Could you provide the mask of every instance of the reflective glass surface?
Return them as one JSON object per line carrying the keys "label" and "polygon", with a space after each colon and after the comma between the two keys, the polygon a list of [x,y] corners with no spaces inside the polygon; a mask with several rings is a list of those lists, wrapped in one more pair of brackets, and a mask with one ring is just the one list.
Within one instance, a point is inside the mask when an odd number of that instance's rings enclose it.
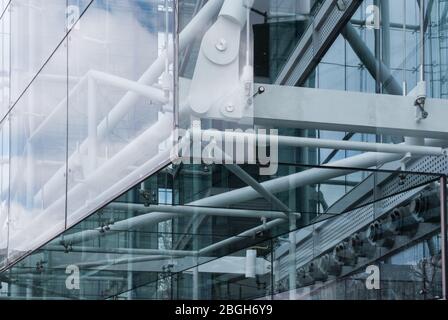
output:
{"label": "reflective glass surface", "polygon": [[[66,0],[28,0],[26,1],[12,1],[10,5],[11,19],[11,102],[15,103],[28,85],[61,42],[66,32]],[[54,81],[64,81],[64,77],[57,73],[53,75],[49,69],[47,77],[54,77]]]}
{"label": "reflective glass surface", "polygon": [[343,0],[207,0],[0,0],[0,298],[11,299],[438,299],[448,295],[442,283],[444,248],[442,229],[444,175],[448,174],[447,143],[447,2],[443,0]]}
{"label": "reflective glass surface", "polygon": [[[67,150],[66,146],[67,132],[67,108],[61,101],[66,101],[67,93],[67,81],[58,81],[50,86],[46,74],[52,74],[63,79],[67,77],[67,71],[65,64],[67,57],[66,46],[61,46],[54,54],[51,61],[45,66],[10,113],[10,150],[9,217],[9,241],[8,252],[9,260],[13,261],[46,242],[50,236],[65,230],[65,211],[55,208],[54,198],[59,199],[60,208],[65,206],[65,187],[60,187],[56,192],[48,193],[44,186],[47,180],[56,173],[59,167],[65,168]],[[45,121],[51,117],[51,122]],[[61,173],[65,176],[65,170]]]}
{"label": "reflective glass surface", "polygon": [[1,138],[1,235],[1,268],[6,267],[81,220],[133,185],[136,179],[147,176],[169,162],[169,153],[165,142],[173,130],[173,66],[172,61],[174,16],[171,3],[162,7],[158,1],[113,0],[109,1],[18,1],[3,1],[0,19],[1,33],[1,93],[0,98]]}
{"label": "reflective glass surface", "polygon": [[[367,288],[356,288],[356,283],[365,281],[366,266],[378,266],[387,276],[381,279],[381,291],[378,297],[386,299],[401,292],[401,284],[415,288],[413,295],[394,298],[434,298],[440,294],[440,224],[438,176],[425,174],[364,171],[366,178],[362,183],[346,183],[351,171],[363,171],[359,169],[312,167],[280,163],[281,170],[295,175],[280,174],[267,182],[260,178],[257,166],[247,166],[236,175],[224,166],[167,166],[158,173],[143,181],[109,204],[18,263],[4,274],[8,289],[4,294],[17,298],[122,299],[252,299],[257,298],[278,299],[295,294],[294,298],[373,298]],[[285,213],[244,183],[244,172],[290,205]],[[430,284],[415,275],[423,263],[434,263],[431,287],[422,297],[417,289]],[[321,187],[348,184],[345,194],[337,202],[331,199],[332,192]],[[301,187],[302,180],[311,173],[325,175],[328,179],[308,187]],[[339,292],[339,285],[351,281],[355,290]],[[73,269],[80,274],[78,286],[69,279]],[[349,202],[352,196],[361,199],[355,204]],[[385,187],[378,192],[378,185]]]}

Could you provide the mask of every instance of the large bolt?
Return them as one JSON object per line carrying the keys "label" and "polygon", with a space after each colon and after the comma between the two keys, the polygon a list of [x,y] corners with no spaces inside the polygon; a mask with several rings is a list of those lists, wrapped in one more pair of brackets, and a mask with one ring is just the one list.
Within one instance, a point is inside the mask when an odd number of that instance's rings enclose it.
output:
{"label": "large bolt", "polygon": [[215,46],[218,51],[222,52],[226,50],[227,48],[227,43],[225,39],[224,38],[220,38],[222,39],[219,39]]}
{"label": "large bolt", "polygon": [[226,111],[230,113],[234,111],[234,108],[233,104],[228,104],[226,107]]}

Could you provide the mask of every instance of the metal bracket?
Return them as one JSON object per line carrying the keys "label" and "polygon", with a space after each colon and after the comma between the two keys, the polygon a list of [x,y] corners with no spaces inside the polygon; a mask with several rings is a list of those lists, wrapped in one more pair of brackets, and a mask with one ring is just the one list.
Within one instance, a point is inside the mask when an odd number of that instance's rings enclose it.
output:
{"label": "metal bracket", "polygon": [[414,106],[418,107],[417,108],[416,113],[416,121],[418,122],[422,120],[428,118],[429,114],[425,109],[426,100],[427,96],[426,91],[426,81],[422,81],[417,84],[416,90],[417,96],[415,101],[414,102]]}
{"label": "metal bracket", "polygon": [[238,1],[226,1],[215,23],[207,32],[203,38],[201,45],[200,54],[196,65],[188,97],[188,104],[193,115],[203,118],[220,119],[235,121],[246,119],[253,122],[253,66],[247,63],[240,71],[240,59],[241,33],[247,22],[246,15],[252,4],[252,0],[245,4]]}

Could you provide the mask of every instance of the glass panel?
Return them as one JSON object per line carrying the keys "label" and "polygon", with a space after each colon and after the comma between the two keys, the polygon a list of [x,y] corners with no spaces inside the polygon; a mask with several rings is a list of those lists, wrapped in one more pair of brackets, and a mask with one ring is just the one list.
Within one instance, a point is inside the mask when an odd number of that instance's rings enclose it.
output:
{"label": "glass panel", "polygon": [[[71,29],[74,25],[80,18],[85,11],[95,0],[66,0],[67,4],[67,25],[68,29]],[[103,5],[106,6],[106,4]],[[78,27],[80,26],[79,24]]]}
{"label": "glass panel", "polygon": [[[79,23],[73,27],[69,42],[69,76],[70,80],[69,111],[69,142],[68,146],[69,162],[67,215],[71,226],[133,184],[136,180],[153,172],[169,161],[169,151],[165,142],[170,137],[173,128],[172,79],[172,65],[165,51],[172,48],[173,12],[170,1],[167,9],[157,1],[145,1],[128,0],[119,2],[113,1],[94,2],[86,12]],[[47,185],[48,190],[57,190],[65,181],[60,175],[51,178]]]}
{"label": "glass panel", "polygon": [[[11,53],[11,64],[12,68],[11,77],[11,96],[12,102],[15,102],[33,78],[62,40],[66,32],[66,0],[27,0],[25,1],[13,1],[11,5],[11,32],[12,36]],[[57,75],[48,74],[47,76],[58,82]]]}
{"label": "glass panel", "polygon": [[[5,270],[5,262],[18,263],[0,274],[0,296],[27,299],[438,299],[441,294],[441,261],[439,175],[446,172],[443,117],[435,117],[448,93],[446,75],[446,29],[448,5],[445,1],[428,1],[423,15],[417,1],[293,1],[287,0],[255,1],[249,8],[246,1],[154,0],[68,0],[14,1],[13,11],[1,11],[0,184],[0,270]],[[174,53],[174,5],[179,5],[179,52]],[[178,117],[180,130],[172,130]],[[423,110],[427,105],[430,112],[426,119]]]}
{"label": "glass panel", "polygon": [[0,196],[0,268],[3,268],[7,258],[8,240],[8,230],[9,208],[9,158],[10,160],[9,152],[9,119],[5,119],[0,126]]}
{"label": "glass panel", "polygon": [[0,3],[0,16],[3,13],[10,1],[11,0],[1,0]]}
{"label": "glass panel", "polygon": [[[419,174],[318,167],[308,167],[280,164],[280,170],[284,175],[268,179],[258,176],[258,166],[245,166],[244,170],[289,207],[290,211],[284,213],[241,181],[242,173],[237,176],[223,166],[194,166],[178,168],[170,165],[139,184],[16,265],[5,275],[30,289],[17,289],[20,296],[48,298],[93,299],[271,299],[291,298],[300,299],[355,297],[366,299],[375,296],[382,298],[409,297],[399,295],[400,286],[396,287],[397,292],[384,291],[371,293],[368,288],[360,288],[354,293],[349,289],[339,289],[339,284],[354,280],[356,284],[367,279],[362,274],[369,265],[380,266],[387,274],[380,282],[385,289],[390,282],[405,281],[407,286],[420,287],[423,283],[412,275],[410,267],[395,267],[399,265],[417,266],[421,258],[435,259],[440,248],[436,235],[440,233],[437,175]],[[345,180],[353,170],[367,178],[353,188],[348,188],[333,202],[329,196],[335,192],[316,191],[323,185],[342,185],[337,179]],[[410,255],[415,246],[424,247],[428,239],[434,242],[431,251]],[[321,179],[317,186],[307,179],[308,190],[300,185],[311,175],[319,175]],[[68,281],[67,273],[79,275],[79,280]],[[435,274],[433,286],[438,290],[440,276]],[[323,270],[311,271],[313,260]],[[434,298],[437,290],[423,298]],[[306,196],[301,204],[300,195]]]}
{"label": "glass panel", "polygon": [[38,247],[65,228],[65,185],[61,186],[56,190],[49,191],[45,186],[48,179],[53,175],[57,174],[64,178],[66,174],[65,165],[66,160],[67,118],[67,50],[65,42],[57,50],[15,106],[11,112],[11,193],[9,235],[9,257],[11,261]]}
{"label": "glass panel", "polygon": [[0,66],[0,75],[1,79],[0,84],[0,119],[4,119],[3,118],[9,109],[10,105],[9,94],[10,96],[10,13],[9,8],[2,12],[4,13],[1,17],[0,24],[0,51],[1,55]]}

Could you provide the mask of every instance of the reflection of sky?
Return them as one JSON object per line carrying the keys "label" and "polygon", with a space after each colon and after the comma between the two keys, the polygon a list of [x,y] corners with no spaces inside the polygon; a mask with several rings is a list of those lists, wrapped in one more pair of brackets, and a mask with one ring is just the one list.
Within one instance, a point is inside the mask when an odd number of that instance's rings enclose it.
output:
{"label": "reflection of sky", "polygon": [[[70,49],[73,50],[72,58],[78,68],[72,67],[73,72],[80,72],[74,76],[81,76],[91,68],[134,79],[142,74],[154,59],[158,52],[157,33],[165,31],[164,22],[164,12],[158,11],[159,0],[95,0],[81,19],[81,36],[73,35]],[[27,93],[14,109],[14,119],[12,129],[14,145],[11,149],[10,155],[13,162],[11,180],[19,179],[11,193],[11,210],[14,220],[24,228],[28,228],[29,217],[39,214],[43,209],[35,203],[34,211],[26,205],[26,186],[28,179],[26,171],[26,161],[29,155],[27,140],[30,135]],[[39,160],[60,161],[63,165],[66,154],[66,135],[67,129],[65,108],[61,108],[46,127],[39,139],[34,140],[34,157],[31,161],[36,175],[33,192],[37,192],[47,179],[52,176],[58,167],[45,167],[39,164]],[[60,93],[65,92],[64,86],[56,86],[38,76],[30,88],[37,89],[32,101],[40,101],[40,104],[34,104],[35,112],[44,118],[62,100]],[[61,45],[42,71],[43,74],[67,75],[62,70],[66,70],[66,55],[57,53],[66,50]],[[135,136],[138,130],[154,121],[154,116],[140,107],[141,115],[133,115],[138,119],[132,127],[124,127],[121,123],[119,130],[125,131],[128,136]],[[99,87],[98,99],[103,109],[110,109],[117,101],[108,101],[123,94],[123,90],[112,90],[106,87]],[[85,137],[86,120],[80,116],[83,121],[77,128],[71,127],[71,136],[82,142]],[[68,0],[69,5],[78,5],[82,13],[91,1],[85,0]],[[119,149],[113,145],[120,138],[120,149],[127,142],[121,137],[109,137],[111,150]],[[55,44],[54,39],[43,38],[40,44],[43,48],[53,48]],[[38,220],[42,229],[51,225],[51,220],[48,216]],[[91,35],[105,39],[106,46],[92,41]],[[58,26],[51,26],[52,22],[46,21],[45,27],[50,30],[59,28],[61,19],[57,19]],[[77,107],[73,102],[73,107],[85,110],[85,102],[80,100]],[[4,218],[6,213],[3,209],[0,213],[0,226]],[[3,138],[9,142],[9,134],[6,130]],[[121,168],[117,168],[117,179],[121,178]],[[84,88],[78,95],[86,95]],[[60,212],[58,218],[64,216],[64,212]],[[73,150],[75,141],[70,141]],[[108,39],[105,32],[110,32]],[[2,180],[7,177],[0,175]],[[83,46],[76,48],[75,44]],[[79,115],[79,109],[74,112]],[[107,99],[101,95],[106,95]]]}
{"label": "reflection of sky", "polygon": [[[123,10],[131,10],[133,13],[137,21],[150,31],[153,32],[164,30],[164,12],[158,12],[159,5],[164,6],[165,0],[94,0],[92,6],[106,10],[111,12]],[[84,11],[87,6],[91,1],[89,0],[69,0],[69,5],[78,5],[81,12]],[[174,14],[170,14],[170,18],[172,18]],[[170,26],[173,24],[171,19]],[[172,0],[169,1],[171,4]]]}

